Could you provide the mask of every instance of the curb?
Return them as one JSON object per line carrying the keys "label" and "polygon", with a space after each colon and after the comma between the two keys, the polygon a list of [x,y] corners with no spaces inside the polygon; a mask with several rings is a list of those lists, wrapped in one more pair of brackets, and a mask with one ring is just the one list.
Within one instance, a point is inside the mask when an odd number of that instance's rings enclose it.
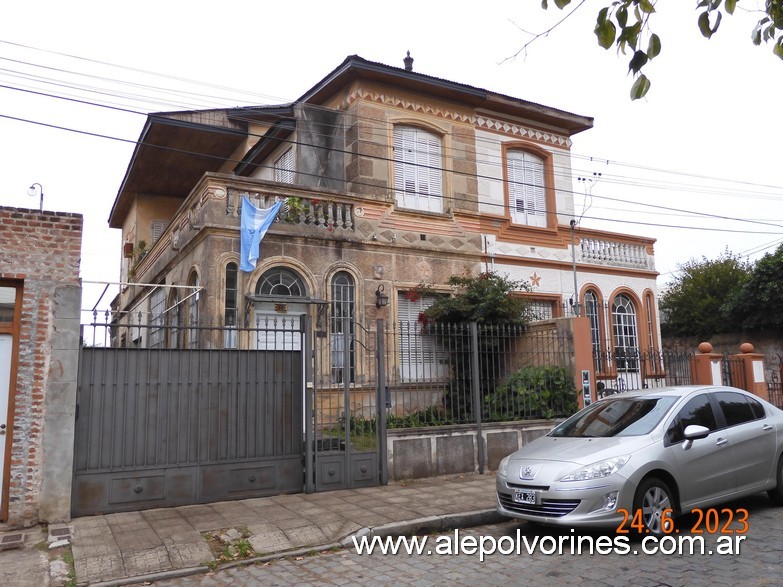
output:
{"label": "curb", "polygon": [[[353,540],[365,536],[392,537],[413,534],[428,534],[461,528],[466,528],[499,523],[509,519],[493,509],[425,517],[407,521],[392,523],[372,528],[363,528],[356,532],[348,535],[338,542],[330,544],[308,547],[240,560],[225,564],[213,569],[206,566],[190,567],[88,584],[93,587],[120,587],[133,584],[180,578],[208,572],[214,570],[222,570],[326,551],[338,548],[342,549],[351,548],[354,544]],[[76,581],[79,586],[87,584]]]}

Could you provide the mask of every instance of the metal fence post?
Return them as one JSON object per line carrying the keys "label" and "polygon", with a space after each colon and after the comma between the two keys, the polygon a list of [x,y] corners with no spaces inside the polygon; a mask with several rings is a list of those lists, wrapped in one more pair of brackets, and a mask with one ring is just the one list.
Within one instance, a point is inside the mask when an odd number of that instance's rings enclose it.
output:
{"label": "metal fence post", "polygon": [[472,371],[471,383],[473,399],[473,409],[476,422],[477,447],[478,455],[478,467],[480,475],[484,473],[485,463],[485,451],[482,427],[481,414],[482,409],[480,385],[480,367],[477,323],[471,321],[470,325],[471,345],[471,373]]}
{"label": "metal fence post", "polygon": [[386,401],[386,379],[384,321],[383,319],[376,319],[376,365],[377,373],[376,380],[377,384],[376,395],[377,415],[379,442],[379,447],[380,485],[388,485],[387,437],[387,431],[386,412],[387,408]]}
{"label": "metal fence post", "polygon": [[[315,476],[314,465],[314,395],[316,390],[314,374],[318,371],[314,368],[315,355],[311,338],[314,334],[310,316],[305,314],[303,338],[305,347],[304,354],[304,363],[302,387],[304,396],[305,460],[305,493],[311,493],[315,492],[314,481]],[[313,380],[313,387],[308,389],[308,381]]]}

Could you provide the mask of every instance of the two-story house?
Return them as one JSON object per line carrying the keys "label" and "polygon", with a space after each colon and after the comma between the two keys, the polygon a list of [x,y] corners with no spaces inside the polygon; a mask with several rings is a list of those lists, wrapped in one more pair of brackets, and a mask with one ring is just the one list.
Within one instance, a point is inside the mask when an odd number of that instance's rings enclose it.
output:
{"label": "two-story house", "polygon": [[[204,348],[264,348],[268,340],[244,340],[229,329],[287,320],[294,329],[307,314],[333,357],[326,361],[336,382],[355,364],[345,343],[354,323],[371,324],[379,317],[393,323],[414,321],[431,299],[407,294],[423,283],[448,293],[448,277],[491,270],[531,284],[528,296],[536,318],[545,319],[580,311],[589,317],[598,378],[608,386],[641,385],[640,362],[630,358],[639,351],[659,349],[653,239],[594,230],[576,224],[570,151],[572,135],[591,129],[592,118],[416,72],[407,58],[403,69],[350,56],[296,101],[281,105],[149,114],[110,215],[110,227],[122,229],[122,290],[115,302],[116,344]],[[262,242],[260,259],[252,272],[240,271],[240,218],[243,196],[261,209],[283,200],[283,209]],[[431,357],[402,350],[397,368],[410,375]],[[206,324],[230,327],[218,337],[197,328]],[[148,328],[126,328],[137,321]]]}

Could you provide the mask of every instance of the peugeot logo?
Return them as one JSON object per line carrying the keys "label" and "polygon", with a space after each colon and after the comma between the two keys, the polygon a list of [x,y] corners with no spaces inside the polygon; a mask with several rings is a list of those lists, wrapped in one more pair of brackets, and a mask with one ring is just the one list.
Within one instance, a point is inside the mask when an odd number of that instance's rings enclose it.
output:
{"label": "peugeot logo", "polygon": [[520,469],[520,474],[519,472],[520,479],[526,480],[530,480],[534,479],[538,471],[539,467],[525,466]]}

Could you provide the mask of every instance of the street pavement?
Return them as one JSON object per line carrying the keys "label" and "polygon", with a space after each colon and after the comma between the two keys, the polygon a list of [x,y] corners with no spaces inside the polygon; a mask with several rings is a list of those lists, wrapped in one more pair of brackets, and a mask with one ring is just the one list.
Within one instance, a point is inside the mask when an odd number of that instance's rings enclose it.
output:
{"label": "street pavement", "polygon": [[[482,562],[478,553],[444,554],[358,554],[353,547],[306,556],[299,555],[192,576],[188,578],[156,582],[154,587],[215,587],[263,585],[268,586],[383,585],[424,587],[466,585],[501,586],[519,585],[604,587],[609,586],[661,587],[778,586],[783,585],[783,538],[780,532],[783,510],[774,508],[764,494],[726,505],[736,513],[740,507],[750,512],[746,538],[737,542],[741,526],[735,523],[725,529],[726,514],[720,521],[718,533],[703,535],[706,551],[693,554],[664,553],[644,554],[640,539],[629,540],[627,553],[570,553],[568,546],[572,533],[522,522],[510,521],[461,530],[458,538],[463,544],[484,544],[491,546],[490,537],[505,548],[521,535],[531,542],[548,537],[532,555],[523,545],[521,553],[487,555]],[[696,537],[691,528],[704,530],[706,522],[692,515],[679,520],[677,525],[687,537]],[[715,547],[720,536],[726,537],[725,543],[739,543],[739,553],[719,555]],[[452,531],[429,536],[427,545],[453,543]],[[614,539],[618,534],[579,531],[581,536],[594,539]],[[545,554],[562,537],[567,554]],[[675,539],[659,546],[667,550],[676,543]],[[644,547],[653,551],[657,544],[649,541]],[[472,543],[465,536],[475,537]]]}
{"label": "street pavement", "polygon": [[[438,531],[449,528],[474,526],[501,519],[495,511],[495,474],[471,474],[392,483],[388,485],[311,494],[289,494],[269,497],[84,517],[72,520],[72,552],[77,585],[125,585],[183,575],[203,574],[223,560],[220,555],[231,547],[252,558],[264,560],[313,551],[340,548],[343,540],[359,532],[380,535]],[[22,559],[14,555],[20,550],[0,551],[0,577],[6,574],[17,578],[15,585],[41,585],[39,561],[46,561],[49,557]]]}
{"label": "street pavement", "polygon": [[[495,474],[430,478],[385,486],[311,494],[298,494],[76,518],[70,523],[76,584],[107,586],[151,584],[158,586],[297,585],[505,585],[623,585],[658,586],[783,585],[783,536],[783,508],[777,510],[763,494],[724,506],[736,513],[732,528],[720,528],[728,539],[739,544],[739,555],[642,553],[639,542],[632,542],[625,553],[583,550],[582,554],[568,552],[572,533],[517,521],[506,521],[495,513]],[[0,551],[0,580],[4,586],[61,586],[69,579],[60,559],[49,563],[45,533],[31,528],[24,549]],[[357,553],[351,538],[415,536],[428,536],[427,548],[420,554]],[[481,555],[470,551],[471,538],[474,544],[520,545],[515,553]],[[693,535],[691,528],[706,530],[706,522],[689,515],[677,522],[685,535]],[[739,508],[748,509],[747,531],[738,543]],[[468,548],[454,555],[454,529],[459,529],[459,540],[468,540]],[[578,536],[611,541],[617,534],[579,532]],[[719,536],[704,534],[709,548],[713,551]],[[551,553],[557,541],[562,540],[567,554]],[[436,554],[448,543],[452,554]],[[539,547],[526,551],[536,538]],[[452,542],[438,542],[442,535]]]}

